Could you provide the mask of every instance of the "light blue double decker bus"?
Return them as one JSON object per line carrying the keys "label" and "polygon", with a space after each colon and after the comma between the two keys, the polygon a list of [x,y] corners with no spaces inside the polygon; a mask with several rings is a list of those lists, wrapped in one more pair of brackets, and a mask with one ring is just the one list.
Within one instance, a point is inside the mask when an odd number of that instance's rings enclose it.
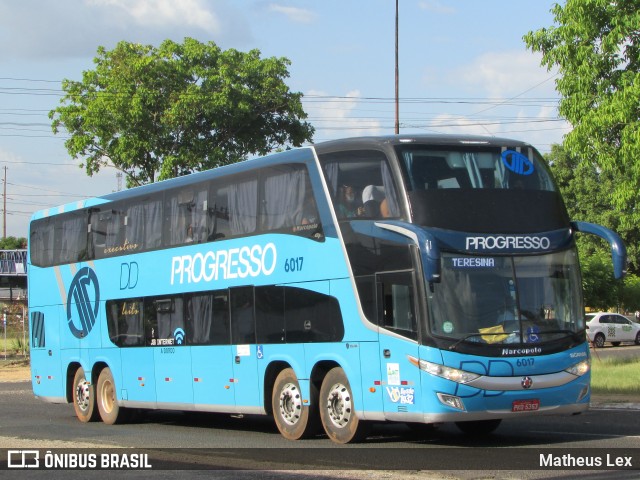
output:
{"label": "light blue double decker bus", "polygon": [[530,144],[506,139],[459,136],[389,136],[332,141],[45,210],[35,214],[30,225],[29,288],[32,381],[35,395],[48,403],[72,403],[80,421],[122,422],[137,408],[272,415],[282,436],[295,440],[318,433],[321,425],[330,439],[341,444],[361,439],[369,423],[387,421],[423,424],[455,422],[463,432],[488,433],[503,420],[534,414],[573,414],[587,410],[590,398],[590,356],[585,334],[579,265],[575,245],[577,231],[603,236],[611,245],[616,277],[623,276],[627,257],[618,235],[597,225],[570,221],[559,192],[539,154]]}

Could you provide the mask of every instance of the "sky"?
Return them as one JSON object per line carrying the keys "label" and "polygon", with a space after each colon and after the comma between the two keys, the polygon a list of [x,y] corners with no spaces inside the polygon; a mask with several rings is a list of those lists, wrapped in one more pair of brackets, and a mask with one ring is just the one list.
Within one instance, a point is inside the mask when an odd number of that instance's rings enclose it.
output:
{"label": "sky", "polygon": [[[0,175],[3,187],[3,232],[8,236],[27,237],[29,220],[34,211],[116,191],[120,186],[114,169],[106,168],[90,178],[79,165],[83,160],[71,158],[64,147],[65,133],[53,134],[48,113],[60,104],[62,79],[80,80],[83,71],[91,70],[99,45],[111,50],[121,40],[157,46],[167,38],[181,43],[185,37],[214,42],[223,49],[260,50],[262,57],[287,57],[290,61],[288,85],[292,91],[303,93],[303,106],[315,131],[314,142],[354,136],[393,134],[395,119],[395,0],[87,0],[0,0]],[[401,133],[467,133],[527,140],[546,154],[571,128],[557,113],[556,73],[540,66],[541,55],[527,50],[522,38],[527,32],[554,25],[552,10],[555,0],[399,0],[399,84]]]}

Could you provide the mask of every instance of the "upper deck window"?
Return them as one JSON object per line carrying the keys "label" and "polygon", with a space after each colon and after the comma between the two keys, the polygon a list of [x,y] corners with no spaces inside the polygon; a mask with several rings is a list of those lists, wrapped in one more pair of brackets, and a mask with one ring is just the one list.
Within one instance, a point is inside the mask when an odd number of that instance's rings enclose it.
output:
{"label": "upper deck window", "polygon": [[404,180],[411,209],[413,223],[430,227],[469,232],[527,233],[568,228],[569,224],[568,216],[560,195],[539,153],[531,147],[497,147],[418,145],[397,145],[396,150],[400,165],[404,172]]}
{"label": "upper deck window", "polygon": [[398,151],[401,161],[404,165],[408,181],[408,190],[455,189],[515,189],[555,191],[554,185],[538,153],[532,148],[507,148],[488,150],[457,150],[437,149],[425,146],[402,146]]}
{"label": "upper deck window", "polygon": [[398,199],[397,190],[386,156],[383,152],[372,150],[352,150],[321,155],[323,169],[332,198],[335,210],[339,220],[354,218],[396,218],[401,217],[401,208]]}

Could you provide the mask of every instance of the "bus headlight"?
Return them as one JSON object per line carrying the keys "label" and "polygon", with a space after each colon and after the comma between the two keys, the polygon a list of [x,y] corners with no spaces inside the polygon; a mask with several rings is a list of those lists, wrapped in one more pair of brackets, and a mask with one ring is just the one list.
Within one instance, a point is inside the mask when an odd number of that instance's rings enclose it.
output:
{"label": "bus headlight", "polygon": [[572,374],[576,376],[582,376],[590,371],[590,360],[587,359],[580,362],[565,370],[567,372]]}
{"label": "bus headlight", "polygon": [[414,357],[409,357],[410,362],[418,367],[422,370],[430,374],[458,383],[465,384],[477,379],[480,375],[434,363],[423,360],[419,360]]}

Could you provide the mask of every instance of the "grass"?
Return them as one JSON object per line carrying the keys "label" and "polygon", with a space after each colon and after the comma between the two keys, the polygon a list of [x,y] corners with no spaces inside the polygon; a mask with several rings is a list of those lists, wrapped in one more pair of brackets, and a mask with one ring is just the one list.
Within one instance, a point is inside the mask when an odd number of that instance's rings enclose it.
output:
{"label": "grass", "polygon": [[640,358],[629,358],[621,359],[609,358],[601,360],[594,356],[592,359],[592,392],[598,394],[623,394],[640,395]]}

